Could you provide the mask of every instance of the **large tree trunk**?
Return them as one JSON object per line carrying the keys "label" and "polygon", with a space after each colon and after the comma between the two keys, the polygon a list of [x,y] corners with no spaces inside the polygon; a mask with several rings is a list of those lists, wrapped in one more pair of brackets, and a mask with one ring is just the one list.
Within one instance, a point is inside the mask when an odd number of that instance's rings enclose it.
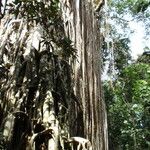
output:
{"label": "large tree trunk", "polygon": [[[74,42],[75,47],[77,50],[77,59],[73,65],[74,73],[74,81],[75,79],[74,90],[75,94],[82,104],[83,110],[83,128],[79,129],[79,122],[76,123],[75,129],[72,134],[79,134],[79,136],[84,136],[92,141],[92,143],[94,150],[108,150],[107,135],[107,119],[104,99],[103,98],[101,86],[101,43],[104,41],[100,41],[100,28],[99,21],[96,17],[96,13],[94,10],[94,5],[95,3],[91,0],[72,0],[74,1],[61,0],[63,16],[66,35]],[[101,0],[99,4],[100,6],[103,2]],[[75,107],[74,110],[76,112],[78,111]],[[84,129],[84,134],[82,130],[82,129]]]}
{"label": "large tree trunk", "polygon": [[[71,150],[71,145],[74,150],[78,148],[87,149],[91,150],[91,142],[93,150],[107,150],[107,126],[105,105],[101,89],[101,71],[100,67],[101,57],[100,50],[101,44],[98,23],[94,14],[93,3],[87,0],[83,1],[79,0],[61,0],[60,6],[56,0],[50,2],[46,0],[34,1],[15,1],[17,2],[6,7],[11,11],[6,11],[1,22],[0,35],[0,97],[0,128],[2,132],[0,132],[0,148],[11,150],[37,150],[41,149],[56,150]],[[71,39],[73,43],[69,40]]]}

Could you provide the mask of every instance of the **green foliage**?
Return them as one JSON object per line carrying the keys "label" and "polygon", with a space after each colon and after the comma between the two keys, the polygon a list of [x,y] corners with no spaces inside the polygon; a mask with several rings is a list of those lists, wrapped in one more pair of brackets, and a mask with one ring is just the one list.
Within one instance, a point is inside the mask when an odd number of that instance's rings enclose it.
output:
{"label": "green foliage", "polygon": [[[145,49],[146,51],[142,54],[144,55],[139,56],[137,60],[137,62],[146,63],[146,64],[150,64],[150,53],[149,48],[146,47]],[[148,51],[147,52],[147,50],[148,50]]]}
{"label": "green foliage", "polygon": [[109,1],[110,4],[111,5],[116,8],[117,12],[121,14],[125,13],[125,11],[129,11],[134,14],[136,14],[140,12],[144,12],[143,13],[147,10],[150,5],[150,1],[148,0],[122,0],[124,1],[118,0],[113,0]]}
{"label": "green foliage", "polygon": [[118,22],[118,24],[125,27],[126,28],[128,27],[128,23],[131,21],[141,21],[143,23],[143,27],[145,27],[146,34],[149,35],[149,30],[150,22],[149,24],[150,14],[150,1],[148,0],[116,0],[111,0],[109,1],[110,11],[111,15],[110,15],[113,20]]}
{"label": "green foliage", "polygon": [[109,61],[108,72],[110,75],[112,71],[112,67],[114,67],[116,74],[120,74],[120,73],[129,63],[131,59],[130,50],[129,45],[128,45],[130,41],[129,40],[128,38],[120,38],[118,39],[114,39],[114,42],[112,43],[108,43],[109,45],[109,49],[107,48],[107,44],[105,41],[103,44],[102,55],[104,66],[105,68],[105,66]]}
{"label": "green foliage", "polygon": [[133,8],[133,13],[137,14],[138,13],[142,12],[143,13],[147,10],[150,5],[150,1],[148,0],[138,0],[135,4],[135,6]]}
{"label": "green foliage", "polygon": [[149,21],[150,17],[150,1],[148,0],[114,0],[110,0],[109,3],[109,16],[112,21],[117,23],[117,29],[119,26],[122,27],[121,30],[126,31],[121,34],[123,35],[128,34],[130,31],[132,34],[133,30],[132,32],[129,25],[130,22],[139,22],[139,21],[143,24],[143,28],[145,28],[146,36],[144,37],[150,37],[148,36],[150,31],[149,29],[150,25]]}
{"label": "green foliage", "polygon": [[108,90],[110,96],[107,95],[105,98],[108,105],[107,110],[108,108],[108,124],[109,128],[110,146],[115,147],[114,149],[117,150],[119,146],[122,149],[135,149],[137,150],[146,149],[150,148],[149,142],[150,140],[150,131],[149,133],[150,127],[150,73],[150,66],[147,64],[140,63],[136,63],[129,66],[124,69],[119,77],[115,82],[114,80],[114,85],[110,91],[110,84],[106,83],[105,84],[105,95]]}
{"label": "green foliage", "polygon": [[119,70],[119,72],[129,64],[129,60],[131,60],[131,59],[128,43],[129,43],[129,39],[128,38],[126,39],[120,39],[120,40],[115,42],[114,45],[114,51],[115,51],[114,55],[114,59],[116,70]]}
{"label": "green foliage", "polygon": [[56,45],[57,47],[53,53],[57,55],[58,55],[64,59],[68,59],[70,57],[76,58],[76,50],[73,48],[72,41],[67,37],[65,35],[62,18],[61,17],[59,5],[59,0],[53,0],[47,3],[47,2],[40,1],[34,0],[15,0],[15,1],[9,4],[8,6],[10,7],[9,11],[17,17],[15,18],[23,18],[27,21],[28,25],[28,30],[34,26],[34,24],[39,25],[43,28],[43,40],[42,42],[47,46],[45,47],[54,49],[54,46],[52,45]]}

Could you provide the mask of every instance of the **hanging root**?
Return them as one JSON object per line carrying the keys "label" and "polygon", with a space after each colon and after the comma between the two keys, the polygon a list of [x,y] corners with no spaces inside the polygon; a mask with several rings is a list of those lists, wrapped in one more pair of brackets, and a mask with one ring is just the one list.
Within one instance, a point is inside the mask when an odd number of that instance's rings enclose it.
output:
{"label": "hanging root", "polygon": [[[53,129],[47,129],[45,130],[44,130],[38,133],[33,134],[29,141],[28,146],[26,149],[29,150],[27,149],[31,150],[29,149],[35,149],[35,145],[37,140],[39,139],[46,138],[44,137],[48,138],[46,139],[53,138]],[[43,144],[42,142],[41,145]]]}
{"label": "hanging root", "polygon": [[92,146],[90,141],[87,139],[79,137],[72,137],[68,139],[66,139],[64,138],[66,142],[70,144],[72,149],[72,150],[76,149],[79,150],[83,149],[81,150],[92,150]]}

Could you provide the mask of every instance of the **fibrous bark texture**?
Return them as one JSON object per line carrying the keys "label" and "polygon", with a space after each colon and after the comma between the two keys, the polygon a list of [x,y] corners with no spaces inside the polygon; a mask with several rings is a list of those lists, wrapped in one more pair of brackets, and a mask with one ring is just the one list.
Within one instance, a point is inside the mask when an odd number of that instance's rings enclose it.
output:
{"label": "fibrous bark texture", "polygon": [[0,148],[10,150],[38,150],[42,149],[55,150],[85,149],[90,150],[107,150],[107,129],[105,105],[101,90],[101,73],[100,64],[101,58],[100,50],[101,44],[98,23],[94,14],[92,2],[87,0],[60,0],[60,4],[58,0],[31,0],[17,0],[13,2],[8,0],[6,5],[7,10],[2,16],[0,24],[0,112]]}
{"label": "fibrous bark texture", "polygon": [[[74,42],[75,47],[77,50],[77,59],[73,65],[74,73],[74,91],[76,96],[80,101],[82,105],[83,111],[83,125],[77,122],[74,128],[75,129],[71,134],[81,134],[91,141],[93,146],[94,150],[103,150],[107,149],[107,127],[105,103],[103,99],[102,91],[101,86],[101,70],[100,66],[101,66],[100,62],[101,58],[100,49],[101,45],[100,36],[100,27],[93,8],[93,2],[89,0],[71,0],[73,1],[65,0],[61,0],[61,5],[64,23],[66,35]],[[78,111],[74,106],[74,112],[78,112]],[[78,121],[82,120],[82,118],[78,116],[79,120]],[[75,117],[79,113],[74,113]]]}

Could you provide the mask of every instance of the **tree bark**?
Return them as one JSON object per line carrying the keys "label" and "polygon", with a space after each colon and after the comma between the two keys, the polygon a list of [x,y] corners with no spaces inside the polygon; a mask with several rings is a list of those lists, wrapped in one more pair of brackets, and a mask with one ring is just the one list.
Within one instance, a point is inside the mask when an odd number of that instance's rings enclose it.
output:
{"label": "tree bark", "polygon": [[[77,58],[74,64],[72,64],[74,71],[74,90],[75,94],[79,100],[82,104],[83,110],[83,128],[79,128],[82,130],[78,132],[78,122],[74,128],[75,129],[72,135],[80,133],[80,136],[83,136],[91,141],[93,146],[94,150],[108,150],[107,129],[107,118],[105,104],[103,97],[101,86],[101,63],[100,65],[101,59],[101,43],[104,41],[100,41],[100,26],[96,18],[94,10],[94,5],[92,1],[88,0],[83,0],[85,1],[79,0],[67,1],[61,0],[61,5],[66,35],[74,42],[75,47],[77,50]],[[79,112],[75,107],[74,110],[76,112]],[[83,134],[82,129],[85,129]],[[76,116],[76,113],[73,115]]]}

